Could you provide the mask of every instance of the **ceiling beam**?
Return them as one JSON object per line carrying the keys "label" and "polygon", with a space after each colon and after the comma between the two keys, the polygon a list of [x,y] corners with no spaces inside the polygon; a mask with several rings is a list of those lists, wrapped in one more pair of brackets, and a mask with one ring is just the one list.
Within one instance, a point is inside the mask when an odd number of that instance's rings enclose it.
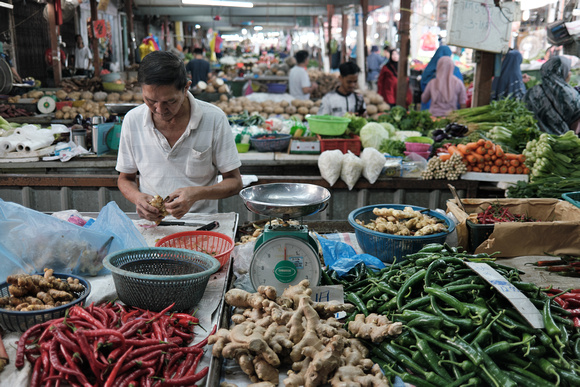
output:
{"label": "ceiling beam", "polygon": [[233,15],[244,17],[250,17],[258,15],[265,16],[313,16],[324,15],[326,12],[326,8],[319,6],[313,6],[297,7],[293,6],[285,7],[260,7],[250,8],[226,8],[204,7],[191,8],[187,7],[141,7],[133,14],[140,15],[187,16],[198,16]]}

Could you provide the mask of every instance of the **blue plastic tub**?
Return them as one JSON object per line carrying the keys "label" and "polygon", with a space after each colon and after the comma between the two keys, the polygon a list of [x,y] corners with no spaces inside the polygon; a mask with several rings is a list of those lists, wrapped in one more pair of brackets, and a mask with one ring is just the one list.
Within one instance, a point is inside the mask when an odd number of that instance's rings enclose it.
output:
{"label": "blue plastic tub", "polygon": [[368,229],[356,223],[357,219],[367,223],[378,217],[372,213],[374,208],[390,208],[402,210],[406,207],[410,207],[418,211],[426,209],[423,207],[395,204],[376,204],[362,207],[351,212],[348,217],[348,221],[355,230],[357,241],[363,251],[378,258],[385,263],[392,263],[396,260],[398,262],[407,255],[415,253],[421,249],[424,245],[432,243],[444,243],[448,234],[452,232],[455,228],[454,222],[444,215],[431,210],[425,212],[425,214],[443,220],[448,229],[447,232],[439,233],[426,236],[401,236],[383,233]]}
{"label": "blue plastic tub", "polygon": [[[290,143],[292,136],[289,134],[272,133],[270,134],[265,134],[255,135],[250,138],[250,142],[253,148],[260,152],[278,152],[285,151],[288,147]],[[260,138],[265,136],[270,138]]]}
{"label": "blue plastic tub", "polygon": [[286,84],[273,83],[269,83],[267,87],[268,87],[268,93],[282,94],[286,92],[287,86]]}
{"label": "blue plastic tub", "polygon": [[567,201],[580,208],[580,191],[576,191],[578,192],[572,192],[564,194],[561,195],[563,199]]}

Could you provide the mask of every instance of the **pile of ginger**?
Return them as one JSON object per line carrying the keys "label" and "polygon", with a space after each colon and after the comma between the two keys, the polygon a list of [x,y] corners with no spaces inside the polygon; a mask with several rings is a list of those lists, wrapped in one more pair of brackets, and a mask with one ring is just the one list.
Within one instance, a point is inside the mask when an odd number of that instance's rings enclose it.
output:
{"label": "pile of ginger", "polygon": [[231,329],[220,328],[215,335],[209,336],[209,344],[213,344],[212,356],[235,359],[243,371],[253,383],[253,387],[270,387],[277,386],[279,381],[279,368],[282,364],[292,366],[283,382],[286,387],[311,387],[329,384],[334,387],[376,387],[389,385],[379,366],[368,358],[369,352],[359,340],[353,337],[334,316],[339,311],[352,312],[356,308],[352,305],[335,302],[314,302],[311,298],[312,291],[308,280],[303,280],[297,285],[288,287],[279,298],[274,287],[268,286],[260,286],[257,293],[251,293],[238,289],[229,290],[225,296],[226,303],[236,308],[232,317],[233,325]]}
{"label": "pile of ginger", "polygon": [[415,211],[412,207],[404,207],[403,211],[390,208],[374,208],[372,212],[377,218],[367,223],[358,219],[354,220],[360,225],[371,230],[395,235],[406,236],[424,236],[447,231],[447,227],[443,223],[439,223],[437,218],[426,215],[419,211]]}
{"label": "pile of ginger", "polygon": [[78,279],[74,279],[70,277],[65,280],[53,277],[54,271],[51,269],[44,269],[44,275],[38,275],[20,274],[8,276],[7,281],[9,285],[9,289],[10,296],[0,297],[0,307],[7,310],[18,311],[33,311],[49,309],[70,303],[77,298],[76,294],[81,293],[85,290],[84,286],[80,284]]}

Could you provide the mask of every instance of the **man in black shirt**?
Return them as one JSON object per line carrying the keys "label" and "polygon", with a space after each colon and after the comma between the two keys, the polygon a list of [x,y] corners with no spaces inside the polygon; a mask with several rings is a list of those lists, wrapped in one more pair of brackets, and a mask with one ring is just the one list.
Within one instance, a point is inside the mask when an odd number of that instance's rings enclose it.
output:
{"label": "man in black shirt", "polygon": [[203,58],[203,48],[194,48],[193,53],[195,58],[188,62],[186,66],[186,70],[191,74],[192,85],[196,85],[200,81],[207,82],[210,75],[210,65],[208,61]]}

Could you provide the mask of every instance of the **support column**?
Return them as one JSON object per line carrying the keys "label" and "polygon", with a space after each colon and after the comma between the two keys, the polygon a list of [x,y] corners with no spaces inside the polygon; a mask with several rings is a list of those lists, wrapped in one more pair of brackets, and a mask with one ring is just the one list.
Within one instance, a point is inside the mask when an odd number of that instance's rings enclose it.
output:
{"label": "support column", "polygon": [[405,107],[406,105],[406,99],[408,87],[407,73],[408,59],[410,48],[410,17],[412,0],[401,0],[400,5],[400,17],[398,33],[400,45],[400,56],[398,66],[398,78],[396,100],[397,105]]}
{"label": "support column", "polygon": [[55,11],[54,0],[50,0],[46,5],[47,9],[47,13],[49,28],[49,33],[51,48],[52,62],[53,72],[53,76],[55,87],[57,87],[60,85],[62,77],[61,68],[61,64],[60,49],[58,41],[56,20],[55,19]]}
{"label": "support column", "polygon": [[98,38],[95,37],[95,33],[94,24],[96,20],[98,20],[97,4],[96,0],[90,0],[91,22],[90,26],[91,30],[90,36],[92,36],[91,43],[93,54],[94,74],[95,78],[100,76],[101,66],[101,62],[99,54],[99,45]]}
{"label": "support column", "polygon": [[335,10],[334,5],[327,5],[327,13],[328,27],[327,29],[328,39],[327,43],[328,51],[329,64],[332,65],[332,53],[331,49],[332,31],[332,19],[334,15]]}
{"label": "support column", "polygon": [[480,51],[476,51],[477,61],[474,77],[474,87],[472,103],[472,107],[488,105],[491,99],[491,91],[492,79],[494,71],[495,57],[495,53]]}
{"label": "support column", "polygon": [[346,40],[348,25],[348,18],[346,14],[345,13],[344,7],[342,7],[342,38],[341,47],[342,47],[341,54],[341,58],[340,63],[344,63],[346,60]]}
{"label": "support column", "polygon": [[125,0],[125,12],[127,16],[127,24],[129,40],[128,47],[129,45],[129,61],[131,66],[135,64],[135,54],[137,47],[136,42],[136,38],[134,30],[133,17],[132,8],[133,0]]}
{"label": "support column", "polygon": [[362,23],[363,39],[363,43],[364,51],[363,49],[364,57],[364,67],[365,68],[361,67],[361,71],[364,75],[365,80],[366,82],[366,66],[368,53],[367,44],[367,36],[368,30],[366,22],[369,14],[368,7],[369,0],[360,0],[360,4],[362,9]]}

